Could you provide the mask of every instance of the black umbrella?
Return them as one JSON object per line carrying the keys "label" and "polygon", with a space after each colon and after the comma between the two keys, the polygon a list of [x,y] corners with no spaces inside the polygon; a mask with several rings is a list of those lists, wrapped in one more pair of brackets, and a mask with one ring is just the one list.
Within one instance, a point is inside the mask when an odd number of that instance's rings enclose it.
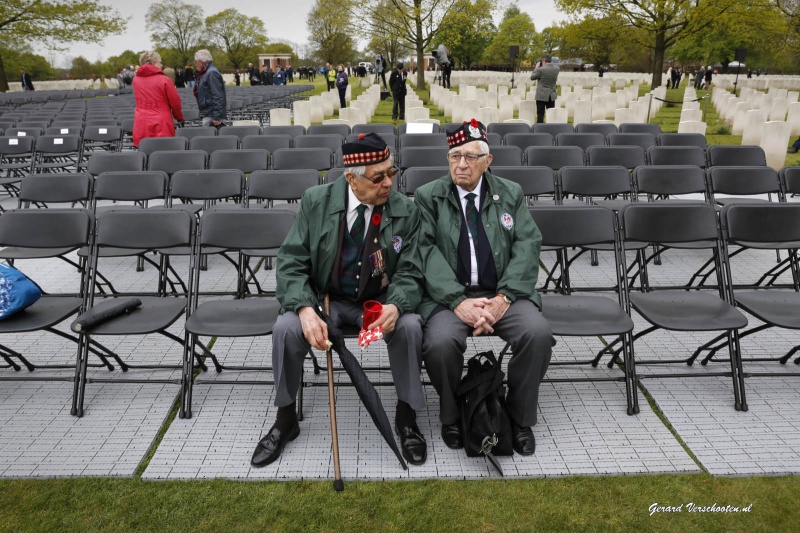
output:
{"label": "black umbrella", "polygon": [[338,353],[343,367],[349,376],[363,404],[369,413],[376,427],[394,452],[403,468],[408,469],[396,442],[392,431],[391,424],[374,385],[370,382],[359,362],[346,346],[342,331],[333,325],[328,315],[318,308],[319,315],[326,323],[328,331],[328,339],[332,345],[332,349]]}

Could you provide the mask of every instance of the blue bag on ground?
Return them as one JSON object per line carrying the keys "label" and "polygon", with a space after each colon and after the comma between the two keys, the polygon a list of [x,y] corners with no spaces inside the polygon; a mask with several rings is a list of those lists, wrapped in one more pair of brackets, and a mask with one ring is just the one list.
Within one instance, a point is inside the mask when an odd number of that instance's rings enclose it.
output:
{"label": "blue bag on ground", "polygon": [[4,263],[0,263],[0,320],[4,319],[28,307],[37,301],[42,295],[40,288],[31,280],[20,271]]}

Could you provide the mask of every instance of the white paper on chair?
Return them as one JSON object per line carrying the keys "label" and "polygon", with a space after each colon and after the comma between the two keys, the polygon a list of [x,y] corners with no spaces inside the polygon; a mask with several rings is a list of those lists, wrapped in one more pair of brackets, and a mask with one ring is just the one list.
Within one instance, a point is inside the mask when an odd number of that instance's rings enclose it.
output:
{"label": "white paper on chair", "polygon": [[18,145],[18,139],[9,139],[9,145]]}
{"label": "white paper on chair", "polygon": [[18,137],[24,137],[28,134],[26,132],[22,131],[18,131],[17,134]]}
{"label": "white paper on chair", "polygon": [[54,145],[63,145],[64,139],[62,138],[54,138],[53,141]]}
{"label": "white paper on chair", "polygon": [[67,128],[62,128],[60,131],[61,134],[67,134],[69,133],[69,129]]}
{"label": "white paper on chair", "polygon": [[108,132],[109,131],[105,128],[99,128],[99,134],[107,134]]}
{"label": "white paper on chair", "polygon": [[406,123],[406,134],[418,134],[433,133],[433,123]]}

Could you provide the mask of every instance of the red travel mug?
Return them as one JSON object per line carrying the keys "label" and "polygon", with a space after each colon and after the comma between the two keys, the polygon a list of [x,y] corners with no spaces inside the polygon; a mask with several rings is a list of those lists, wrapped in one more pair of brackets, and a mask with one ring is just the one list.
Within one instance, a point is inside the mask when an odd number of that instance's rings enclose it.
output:
{"label": "red travel mug", "polygon": [[363,303],[363,316],[362,329],[367,329],[369,325],[373,323],[378,320],[382,312],[382,304],[376,301],[370,300]]}

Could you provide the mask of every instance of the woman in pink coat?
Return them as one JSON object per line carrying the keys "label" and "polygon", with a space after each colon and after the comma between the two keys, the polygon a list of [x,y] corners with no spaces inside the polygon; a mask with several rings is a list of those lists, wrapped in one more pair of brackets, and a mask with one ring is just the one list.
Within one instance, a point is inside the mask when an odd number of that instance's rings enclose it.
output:
{"label": "woman in pink coat", "polygon": [[162,64],[160,54],[153,52],[144,52],[140,57],[140,66],[137,70],[133,83],[133,88],[136,104],[133,134],[133,144],[137,147],[141,139],[148,137],[174,137],[174,129],[173,118],[180,122],[184,121],[181,106],[181,101],[173,82],[165,75],[161,69]]}

